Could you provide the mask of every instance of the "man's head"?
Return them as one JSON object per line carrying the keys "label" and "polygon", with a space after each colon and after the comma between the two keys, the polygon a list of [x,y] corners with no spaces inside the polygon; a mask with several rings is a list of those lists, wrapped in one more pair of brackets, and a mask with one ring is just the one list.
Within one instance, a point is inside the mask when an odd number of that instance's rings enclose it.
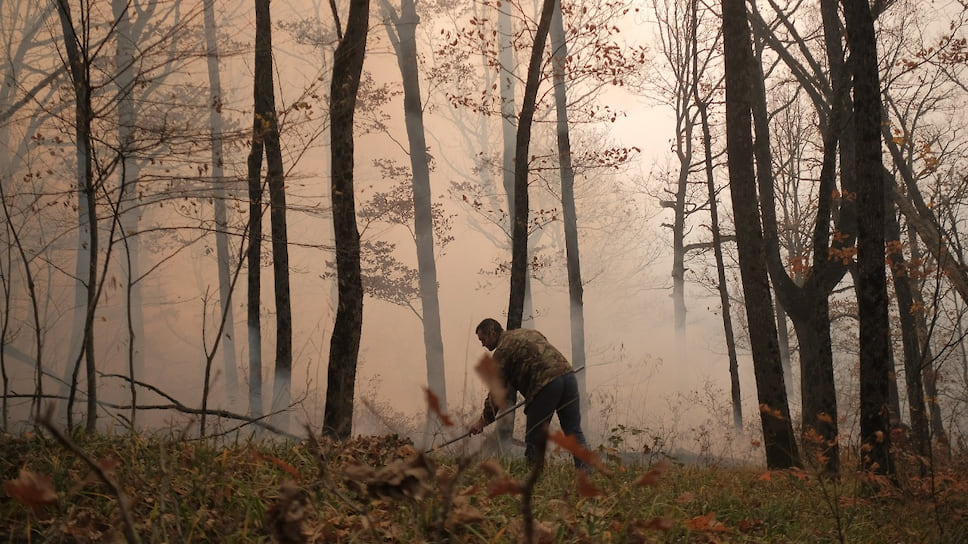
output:
{"label": "man's head", "polygon": [[497,347],[503,328],[499,322],[491,318],[486,318],[478,325],[475,331],[482,345],[489,350],[493,351]]}

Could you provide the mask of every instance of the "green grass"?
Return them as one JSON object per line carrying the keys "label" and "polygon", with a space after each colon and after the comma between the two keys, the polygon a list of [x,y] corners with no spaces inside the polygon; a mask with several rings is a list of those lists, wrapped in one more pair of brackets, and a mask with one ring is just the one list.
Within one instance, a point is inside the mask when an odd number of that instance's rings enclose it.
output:
{"label": "green grass", "polygon": [[[310,444],[249,441],[229,444],[159,436],[73,435],[74,445],[102,467],[124,495],[135,531],[142,542],[273,542],[273,532],[296,531],[310,542],[448,542],[487,543],[522,542],[521,494],[489,494],[497,477],[481,468],[481,459],[455,459],[433,454],[424,465],[408,443],[394,436],[359,438],[343,444],[322,441],[318,450]],[[770,472],[754,467],[709,467],[668,465],[654,481],[637,481],[651,468],[608,463],[610,474],[593,474],[588,487],[579,487],[572,465],[554,457],[533,490],[535,542],[592,543],[606,542],[733,543],[955,543],[968,541],[968,474],[964,460],[938,468],[932,478],[905,477],[894,483],[873,481],[863,474],[845,473],[839,480],[823,479],[811,472]],[[0,498],[0,542],[124,542],[123,525],[117,497],[80,456],[44,434],[0,437],[0,480],[6,483]],[[13,487],[23,470],[49,479],[57,501],[50,504]],[[499,465],[513,481],[522,482],[528,477],[524,464],[514,461]]]}

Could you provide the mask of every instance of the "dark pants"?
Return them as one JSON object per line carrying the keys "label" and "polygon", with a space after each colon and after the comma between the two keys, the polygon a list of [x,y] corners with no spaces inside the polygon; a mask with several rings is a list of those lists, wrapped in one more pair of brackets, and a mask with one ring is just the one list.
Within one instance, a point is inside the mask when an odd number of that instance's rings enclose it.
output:
{"label": "dark pants", "polygon": [[[543,425],[551,420],[552,416],[557,413],[559,423],[564,434],[575,438],[578,443],[587,448],[587,443],[581,428],[581,411],[577,380],[573,372],[555,379],[540,390],[524,409],[526,416],[525,457],[529,465],[534,463],[535,450],[539,440],[546,439],[543,435]],[[576,457],[574,460],[576,467],[585,468],[585,464]]]}

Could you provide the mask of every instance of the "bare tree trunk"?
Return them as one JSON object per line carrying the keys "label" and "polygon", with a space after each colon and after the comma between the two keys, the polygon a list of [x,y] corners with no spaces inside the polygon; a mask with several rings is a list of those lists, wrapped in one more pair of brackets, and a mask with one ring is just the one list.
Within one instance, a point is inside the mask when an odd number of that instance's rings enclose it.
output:
{"label": "bare tree trunk", "polygon": [[857,131],[857,157],[855,174],[858,186],[858,207],[866,212],[860,215],[858,225],[857,260],[858,272],[856,286],[860,325],[860,370],[861,440],[869,450],[862,459],[864,467],[880,474],[894,474],[891,452],[888,399],[889,365],[889,325],[885,262],[884,225],[884,185],[881,155],[881,104],[873,17],[867,0],[843,0],[847,40],[851,55],[854,97],[854,114]]}
{"label": "bare tree trunk", "polygon": [[414,0],[401,0],[401,9],[398,17],[388,0],[382,0],[384,12],[392,18],[396,32],[392,34],[389,26],[387,29],[396,53],[403,83],[405,118],[410,150],[410,160],[413,179],[414,228],[417,254],[428,387],[438,399],[442,411],[446,413],[447,402],[444,357],[436,265],[434,253],[434,238],[430,173],[417,59],[416,27],[419,21]]}
{"label": "bare tree trunk", "polygon": [[529,201],[528,188],[531,127],[535,111],[543,54],[549,31],[555,0],[544,0],[539,22],[535,31],[533,48],[529,64],[522,105],[516,137],[514,172],[515,173],[514,204],[512,218],[512,258],[508,312],[507,331],[521,327],[525,292],[526,278],[528,271],[528,229]]}
{"label": "bare tree trunk", "polygon": [[[939,393],[937,387],[937,369],[932,352],[925,311],[926,306],[922,294],[920,284],[912,287],[913,304],[922,309],[915,316],[922,361],[921,366],[922,380],[930,425],[930,438],[940,443],[947,444],[947,438],[939,402]],[[908,236],[912,262],[920,262],[924,257],[920,247],[917,233],[908,225]]]}
{"label": "bare tree trunk", "polygon": [[736,225],[736,234],[749,328],[754,368],[767,463],[770,468],[789,468],[800,464],[798,449],[793,433],[783,381],[770,288],[765,265],[765,252],[760,225],[753,158],[752,105],[754,71],[749,29],[743,0],[722,0],[723,33],[725,54],[727,145],[731,193]]}
{"label": "bare tree trunk", "polygon": [[136,45],[140,31],[135,29],[130,17],[128,0],[112,0],[112,11],[115,19],[117,43],[115,84],[118,88],[118,132],[119,152],[121,161],[119,179],[122,194],[131,194],[130,200],[118,202],[123,226],[122,236],[125,250],[126,285],[125,306],[128,328],[128,368],[130,379],[131,410],[128,423],[133,429],[136,425],[137,388],[134,381],[142,379],[144,371],[144,323],[140,276],[140,237],[137,232],[140,224],[142,214],[138,196],[138,182],[140,167],[134,148],[134,135],[137,119],[133,95],[135,76],[134,66]]}
{"label": "bare tree trunk", "polygon": [[[513,8],[510,2],[500,2],[498,6],[498,52],[499,68],[498,83],[501,100],[502,132],[502,180],[508,204],[508,213],[512,223],[511,230],[513,231],[516,205],[515,184],[515,143],[517,128],[517,117],[515,105],[515,92],[517,77],[517,67],[514,52],[514,32],[511,12]],[[497,444],[500,456],[510,454],[516,413],[512,413],[497,422]],[[509,391],[506,401],[509,406],[517,402],[517,392]],[[527,286],[525,286],[524,300],[522,306],[527,303]],[[518,318],[518,328],[523,320]]]}
{"label": "bare tree trunk", "polygon": [[270,0],[256,0],[255,115],[262,123],[262,133],[267,165],[267,182],[269,191],[276,327],[276,354],[274,368],[272,411],[276,413],[272,420],[275,426],[284,430],[288,428],[288,408],[291,396],[292,343],[292,327],[285,190],[279,126],[275,106],[272,55]]}
{"label": "bare tree trunk", "polygon": [[[846,78],[842,60],[841,35],[835,0],[822,0],[820,8],[823,19],[825,44],[830,69],[828,94],[820,93],[814,99],[819,112],[828,111],[829,115],[821,115],[821,132],[824,144],[817,204],[817,216],[813,230],[813,263],[797,282],[789,275],[780,258],[776,202],[769,135],[769,123],[761,64],[754,65],[759,77],[754,78],[755,99],[753,109],[757,137],[756,148],[760,197],[767,262],[776,295],[793,324],[798,340],[800,354],[802,418],[805,458],[822,465],[826,472],[839,472],[839,459],[837,401],[833,369],[829,308],[829,294],[847,271],[840,259],[831,259],[830,255],[853,246],[854,214],[852,199],[843,199],[836,220],[841,235],[831,243],[830,225],[834,212],[832,198],[836,185],[838,142],[843,164],[852,165],[851,129],[846,126],[847,112]],[[854,189],[850,167],[844,167],[841,176],[841,191],[847,193]]]}
{"label": "bare tree trunk", "polygon": [[[886,235],[889,249],[887,257],[892,274],[900,321],[904,362],[904,372],[911,429],[915,451],[926,459],[930,456],[930,432],[925,403],[925,397],[922,379],[922,368],[923,360],[917,327],[916,310],[913,293],[915,287],[909,274],[909,267],[901,250],[900,227],[895,213],[896,207],[889,202],[886,209]],[[922,464],[922,477],[925,468]]]}
{"label": "bare tree trunk", "polygon": [[717,271],[717,286],[720,298],[724,335],[727,349],[733,421],[734,428],[739,431],[743,425],[742,402],[737,355],[723,253],[723,243],[718,212],[718,195],[715,184],[713,157],[711,146],[712,141],[708,111],[708,102],[701,98],[698,84],[700,76],[698,64],[698,0],[691,0],[690,5],[690,15],[691,23],[690,36],[692,44],[692,82],[690,86],[693,99],[699,111],[701,125],[704,154],[704,166],[710,211],[710,223],[712,242]]}
{"label": "bare tree trunk", "polygon": [[[572,163],[572,156],[568,120],[566,79],[565,74],[567,54],[567,47],[560,1],[558,0],[555,5],[550,28],[554,88],[557,117],[557,137],[559,164],[561,179],[561,194],[565,241],[566,262],[568,276],[571,341],[571,360],[574,368],[582,368],[586,366],[583,300],[583,289],[580,262],[576,204],[574,194],[575,173]],[[588,371],[576,373],[581,401],[582,414],[589,414],[589,401],[586,384]]]}
{"label": "bare tree trunk", "polygon": [[351,437],[355,383],[363,316],[363,294],[360,259],[360,238],[356,220],[354,192],[354,151],[353,122],[368,33],[369,0],[350,0],[350,4],[345,36],[341,36],[334,57],[330,111],[333,219],[336,245],[338,288],[338,306],[330,347],[327,390],[323,430],[326,435],[339,439]]}
{"label": "bare tree trunk", "polygon": [[219,66],[219,53],[214,8],[215,0],[204,0],[204,20],[206,40],[207,62],[211,100],[209,107],[212,162],[212,177],[214,184],[214,209],[216,252],[221,315],[224,322],[223,332],[220,340],[225,378],[225,390],[230,406],[235,407],[238,395],[238,375],[236,358],[234,318],[233,313],[228,233],[228,226],[225,184],[227,180],[224,175],[223,124],[221,113],[223,100]]}
{"label": "bare tree trunk", "polygon": [[[248,268],[247,305],[249,380],[249,416],[260,417],[263,413],[262,383],[261,302],[261,245],[262,241],[263,191],[261,173],[264,149],[264,136],[263,121],[255,114],[252,137],[252,145],[247,160],[249,214],[248,235],[249,241],[246,254]],[[253,88],[259,88],[257,83]]]}
{"label": "bare tree trunk", "polygon": [[[90,68],[86,54],[86,43],[82,43],[75,29],[67,0],[56,0],[75,97],[75,129],[78,181],[79,244],[78,259],[78,278],[85,292],[82,349],[75,360],[67,408],[68,427],[71,427],[71,411],[77,388],[77,378],[81,361],[85,361],[85,376],[87,381],[86,430],[93,432],[96,428],[97,404],[97,376],[94,343],[94,313],[97,302],[97,273],[98,233],[91,140],[91,123],[92,122]],[[80,270],[82,265],[87,266],[85,271]]]}

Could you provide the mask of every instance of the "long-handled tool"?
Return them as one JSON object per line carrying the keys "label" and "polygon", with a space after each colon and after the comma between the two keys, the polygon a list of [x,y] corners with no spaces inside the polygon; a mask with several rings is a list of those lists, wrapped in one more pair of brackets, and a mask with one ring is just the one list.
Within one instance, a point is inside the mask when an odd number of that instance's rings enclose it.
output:
{"label": "long-handled tool", "polygon": [[[433,447],[425,451],[424,453],[430,453],[444,448],[450,445],[472,436],[471,430],[464,433],[448,441]],[[515,404],[503,410],[496,415],[493,421],[485,425],[485,428],[495,422],[515,411],[526,404],[526,400],[522,399]],[[571,371],[572,374],[576,374],[584,370],[586,366],[583,366]]]}

